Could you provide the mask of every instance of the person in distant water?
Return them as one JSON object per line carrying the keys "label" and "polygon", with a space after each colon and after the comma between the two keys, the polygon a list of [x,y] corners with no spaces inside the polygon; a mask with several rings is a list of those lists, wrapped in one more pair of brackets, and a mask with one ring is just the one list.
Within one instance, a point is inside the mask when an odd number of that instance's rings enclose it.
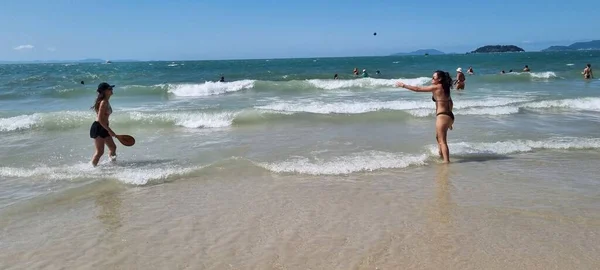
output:
{"label": "person in distant water", "polygon": [[509,73],[512,73],[514,71],[511,69],[510,68]]}
{"label": "person in distant water", "polygon": [[84,81],[79,82],[83,85],[84,83]]}
{"label": "person in distant water", "polygon": [[470,66],[467,72],[468,74],[473,75],[474,73],[472,66],[471,68]]}
{"label": "person in distant water", "polygon": [[523,68],[523,72],[530,72],[530,70],[528,66],[529,65],[525,65],[524,70]]}
{"label": "person in distant water", "polygon": [[337,72],[334,76],[334,80],[338,80],[338,75]]}
{"label": "person in distant water", "polygon": [[457,71],[457,80],[453,82],[456,86],[456,89],[459,90],[464,90],[465,86],[465,81],[466,79],[464,73],[462,72],[462,68],[458,67],[456,71]]}
{"label": "person in distant water", "polygon": [[445,163],[450,163],[449,150],[447,143],[447,135],[448,129],[452,129],[455,117],[452,111],[453,103],[450,94],[453,82],[452,78],[448,72],[439,70],[434,72],[432,79],[432,84],[429,86],[413,86],[407,85],[401,82],[397,82],[396,86],[408,89],[417,92],[432,92],[432,99],[436,104],[436,138],[439,148],[439,153]]}
{"label": "person in distant water", "polygon": [[356,68],[354,68],[353,73],[354,76],[358,76],[359,74],[358,69]]}
{"label": "person in distant water", "polygon": [[501,74],[505,74],[505,71],[503,70],[502,69]]}
{"label": "person in distant water", "polygon": [[379,70],[376,70],[376,75],[380,76],[379,75],[381,74]]}
{"label": "person in distant water", "polygon": [[592,65],[588,63],[582,73],[584,77],[584,79],[593,79],[593,74],[591,66]]}
{"label": "person in distant water", "polygon": [[363,69],[362,72],[362,77],[369,77],[368,73],[367,73],[366,69]]}
{"label": "person in distant water", "polygon": [[90,132],[90,137],[95,140],[95,153],[92,158],[92,165],[96,166],[104,152],[105,144],[109,149],[109,157],[113,162],[116,158],[116,146],[112,138],[116,135],[109,126],[109,117],[112,113],[112,108],[109,102],[110,97],[113,95],[113,89],[116,85],[111,85],[105,82],[98,85],[97,90],[98,94],[95,102],[91,109],[94,109],[97,114],[96,121],[91,125]]}
{"label": "person in distant water", "polygon": [[221,76],[220,80],[218,81],[221,82],[225,82],[224,76]]}

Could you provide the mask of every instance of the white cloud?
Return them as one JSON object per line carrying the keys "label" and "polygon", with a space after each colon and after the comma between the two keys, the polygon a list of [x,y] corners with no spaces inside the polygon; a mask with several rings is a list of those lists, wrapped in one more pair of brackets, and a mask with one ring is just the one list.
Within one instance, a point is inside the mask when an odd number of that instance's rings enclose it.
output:
{"label": "white cloud", "polygon": [[51,52],[57,51],[56,50],[56,48],[54,47],[48,47],[47,50]]}
{"label": "white cloud", "polygon": [[15,49],[13,50],[29,50],[34,48],[34,46],[29,44],[25,45],[21,45],[13,48]]}

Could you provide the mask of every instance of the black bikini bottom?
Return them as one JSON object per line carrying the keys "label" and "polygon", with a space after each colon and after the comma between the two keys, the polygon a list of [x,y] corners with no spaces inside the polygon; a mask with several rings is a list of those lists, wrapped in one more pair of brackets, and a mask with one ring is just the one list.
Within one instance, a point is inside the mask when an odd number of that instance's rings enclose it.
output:
{"label": "black bikini bottom", "polygon": [[441,113],[437,113],[436,116],[442,115],[446,115],[450,117],[451,117],[452,120],[456,119],[455,118],[454,114],[451,112],[439,112]]}

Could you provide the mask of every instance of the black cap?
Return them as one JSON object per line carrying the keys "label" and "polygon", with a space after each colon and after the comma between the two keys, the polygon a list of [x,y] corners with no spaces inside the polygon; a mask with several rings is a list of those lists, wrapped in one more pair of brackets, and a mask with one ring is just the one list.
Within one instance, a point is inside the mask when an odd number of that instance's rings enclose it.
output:
{"label": "black cap", "polygon": [[108,89],[111,89],[115,87],[115,85],[111,85],[105,82],[103,82],[99,84],[98,87],[97,91],[100,92],[102,92]]}

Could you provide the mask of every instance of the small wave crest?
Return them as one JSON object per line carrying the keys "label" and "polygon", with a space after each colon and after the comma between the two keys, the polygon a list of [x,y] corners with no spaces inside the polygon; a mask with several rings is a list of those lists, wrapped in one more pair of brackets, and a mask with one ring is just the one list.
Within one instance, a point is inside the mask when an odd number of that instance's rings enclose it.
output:
{"label": "small wave crest", "polygon": [[72,165],[64,165],[55,167],[51,167],[44,165],[31,168],[5,167],[0,167],[0,176],[7,177],[61,180],[92,179],[114,179],[126,184],[137,185],[145,185],[151,182],[162,181],[169,179],[171,177],[185,175],[201,168],[183,167],[176,165],[172,165],[161,168],[149,168],[148,166],[136,167],[136,164],[129,164],[125,162],[120,166],[118,161],[116,164],[101,164],[97,168],[88,163],[80,163]]}
{"label": "small wave crest", "polygon": [[348,80],[315,79],[306,81],[312,86],[319,89],[330,90],[340,89],[357,88],[373,88],[390,87],[394,87],[396,82],[400,80],[404,82],[404,83],[414,85],[423,85],[431,81],[431,79],[426,77],[418,77],[420,78],[406,79],[399,79],[399,80],[393,79],[364,78]]}
{"label": "small wave crest", "polygon": [[256,164],[270,171],[278,173],[295,173],[315,175],[335,175],[348,174],[363,171],[372,171],[381,169],[400,168],[404,168],[413,165],[423,165],[428,157],[425,155],[408,155],[377,151],[369,151],[346,156],[336,157],[329,160],[310,159],[303,157],[289,159],[281,162],[265,163]]}
{"label": "small wave crest", "polygon": [[[312,157],[295,157],[283,161],[267,163],[256,163],[261,167],[276,173],[293,173],[315,175],[341,175],[359,172],[366,172],[384,169],[394,169],[426,165],[428,160],[438,156],[438,145],[429,145],[426,152],[421,154],[410,154],[375,151],[370,151],[323,159]],[[583,138],[565,137],[563,138],[551,138],[539,141],[525,140],[520,140],[496,142],[462,142],[449,144],[453,156],[461,157],[483,155],[504,155],[529,152],[539,149],[562,150],[595,149],[600,148],[600,138]]]}
{"label": "small wave crest", "polygon": [[4,118],[0,118],[0,132],[4,132],[25,130],[42,127],[44,128],[51,129],[69,128],[78,126],[86,121],[88,122],[93,119],[93,115],[88,112],[68,111],[60,111],[62,112],[41,113],[37,113]]}
{"label": "small wave crest", "polygon": [[542,79],[547,79],[554,78],[558,77],[555,73],[551,71],[546,71],[548,72],[532,72],[528,74],[533,78]]}
{"label": "small wave crest", "polygon": [[360,102],[335,102],[329,103],[318,101],[314,101],[312,102],[278,102],[263,106],[258,106],[254,108],[266,110],[288,112],[304,112],[322,114],[330,114],[334,113],[341,114],[357,114],[382,110],[405,110],[421,108],[427,108],[431,107],[430,102],[418,101],[382,101]]}
{"label": "small wave crest", "polygon": [[185,97],[200,97],[205,96],[218,95],[248,89],[253,89],[256,80],[239,80],[241,81],[223,82],[210,82],[210,81],[200,84],[167,84],[168,92],[176,96]]}
{"label": "small wave crest", "polygon": [[231,126],[235,116],[239,113],[233,112],[222,112],[212,113],[194,112],[196,113],[188,112],[177,112],[155,113],[147,113],[133,112],[130,116],[133,121],[141,121],[147,123],[152,123],[156,122],[165,123],[171,123],[177,126],[180,126],[188,128],[214,128]]}
{"label": "small wave crest", "polygon": [[569,99],[555,100],[551,100],[541,101],[529,103],[524,105],[525,108],[540,109],[560,108],[565,109],[583,110],[596,111],[600,111],[600,98],[587,97],[585,98]]}
{"label": "small wave crest", "polygon": [[[407,110],[412,114],[416,116],[425,116],[430,114],[432,106],[431,102],[425,101],[396,100],[394,101],[375,101],[361,102],[357,101],[351,102],[331,102],[329,103],[320,101],[302,102],[277,102],[262,106],[254,107],[258,109],[287,112],[304,112],[322,114],[329,114],[334,113],[343,114],[357,114],[383,110]],[[494,107],[523,102],[530,99],[518,98],[489,98],[481,100],[464,100],[459,102],[455,102],[454,108],[461,109],[475,107]],[[476,114],[473,109],[470,114]],[[426,110],[428,114],[423,114]]]}
{"label": "small wave crest", "polygon": [[[450,143],[449,147],[452,151],[453,155],[460,155],[489,154],[502,155],[527,152],[530,152],[536,149],[552,149],[557,150],[580,149],[595,149],[600,148],[600,138],[585,138],[561,137],[559,138],[552,138],[540,141],[526,140],[519,140],[498,142],[480,143],[472,143],[466,142],[454,143]],[[438,150],[437,145],[431,145],[429,148],[429,155],[437,155]]]}

